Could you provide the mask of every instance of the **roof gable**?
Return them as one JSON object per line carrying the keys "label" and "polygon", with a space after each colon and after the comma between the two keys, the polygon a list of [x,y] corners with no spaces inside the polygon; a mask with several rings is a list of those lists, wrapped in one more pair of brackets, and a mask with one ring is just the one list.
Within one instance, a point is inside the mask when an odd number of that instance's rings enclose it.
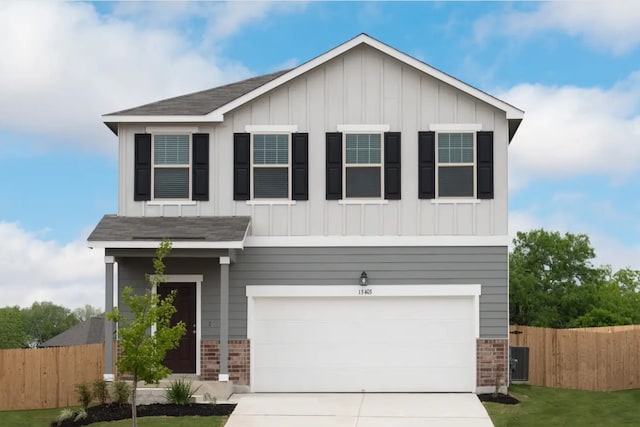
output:
{"label": "roof gable", "polygon": [[[215,122],[222,122],[226,113],[239,107],[315,68],[360,45],[365,44],[449,85],[506,113],[506,117],[509,122],[509,140],[513,136],[523,117],[524,112],[518,108],[461,81],[419,60],[373,38],[364,33],[293,69],[282,71],[195,93],[165,100],[139,107],[102,116],[106,124],[115,132],[113,124],[120,122],[192,122],[196,121]],[[207,108],[211,108],[208,112],[204,112]],[[207,100],[207,96],[213,99]]]}

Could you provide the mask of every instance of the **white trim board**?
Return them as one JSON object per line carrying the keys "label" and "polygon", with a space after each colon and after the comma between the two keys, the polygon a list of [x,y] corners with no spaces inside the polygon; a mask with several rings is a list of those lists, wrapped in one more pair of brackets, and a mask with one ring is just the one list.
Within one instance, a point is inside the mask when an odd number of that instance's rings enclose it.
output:
{"label": "white trim board", "polygon": [[[196,344],[195,342],[196,347],[195,351],[196,357],[196,370],[195,375],[201,375],[201,353],[202,329],[201,309],[202,305],[202,289],[203,275],[186,274],[184,275],[164,275],[164,283],[195,283],[196,287]],[[157,287],[154,285],[152,289],[152,293],[157,294]],[[155,333],[156,327],[154,324],[151,329],[151,334]],[[152,279],[155,275],[151,275]]]}
{"label": "white trim board", "polygon": [[[243,241],[186,241],[172,241],[172,249],[243,249],[245,245]],[[143,240],[139,241],[92,241],[88,242],[88,247],[93,248],[97,248],[146,249],[157,249],[161,242],[161,240],[156,240],[150,241]]]}
{"label": "white trim board", "polygon": [[477,247],[496,246],[508,246],[510,242],[509,235],[498,235],[494,236],[247,236],[244,242],[244,247],[404,247],[427,246],[473,246]]}

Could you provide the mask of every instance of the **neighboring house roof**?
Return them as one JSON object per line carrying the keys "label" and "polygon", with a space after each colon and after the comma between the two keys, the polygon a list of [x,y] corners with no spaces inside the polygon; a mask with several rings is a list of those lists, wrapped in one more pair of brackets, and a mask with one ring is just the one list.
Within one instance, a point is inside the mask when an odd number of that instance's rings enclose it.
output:
{"label": "neighboring house roof", "polygon": [[88,238],[90,247],[97,248],[157,248],[160,242],[166,238],[170,240],[173,248],[225,248],[243,249],[251,218],[246,216],[226,217],[125,217],[113,215],[105,215],[95,228]]}
{"label": "neighboring house roof", "polygon": [[[377,40],[365,34],[360,35],[293,69],[278,72],[232,84],[143,106],[102,116],[104,123],[117,134],[117,124],[127,122],[222,122],[226,113],[288,82],[306,72],[329,61],[338,56],[362,44],[367,45],[452,86],[505,112],[509,123],[509,141],[513,137],[523,117],[524,112],[518,108],[461,81],[419,60]],[[209,96],[212,100],[205,100]]]}
{"label": "neighboring house roof", "polygon": [[87,320],[78,324],[55,336],[41,344],[40,347],[57,347],[89,344],[102,343],[104,342],[104,314],[101,315],[87,319]]}

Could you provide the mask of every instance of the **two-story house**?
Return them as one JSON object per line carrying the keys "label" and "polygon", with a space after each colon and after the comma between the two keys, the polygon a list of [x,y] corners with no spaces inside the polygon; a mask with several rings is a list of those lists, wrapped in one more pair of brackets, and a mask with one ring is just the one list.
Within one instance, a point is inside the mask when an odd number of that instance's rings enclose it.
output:
{"label": "two-story house", "polygon": [[[253,392],[361,392],[491,391],[508,381],[508,225],[507,150],[524,112],[377,40],[362,34],[295,68],[102,116],[106,124],[119,138],[119,197],[117,215],[105,215],[89,238],[89,246],[106,250],[106,311],[113,309],[113,290],[129,285],[141,290],[146,286],[144,275],[152,272],[151,259],[162,238],[170,238],[174,248],[167,262],[167,283],[158,287],[159,294],[177,288],[176,317],[187,324],[187,334],[166,360],[174,372],[249,386]],[[111,378],[113,324],[106,322],[105,378]]]}

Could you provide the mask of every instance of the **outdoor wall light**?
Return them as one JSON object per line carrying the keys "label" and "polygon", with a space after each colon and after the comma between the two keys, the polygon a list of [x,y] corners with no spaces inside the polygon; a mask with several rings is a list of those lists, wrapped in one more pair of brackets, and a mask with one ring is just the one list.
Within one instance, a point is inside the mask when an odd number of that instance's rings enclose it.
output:
{"label": "outdoor wall light", "polygon": [[367,286],[368,284],[368,277],[366,272],[364,271],[363,270],[360,276],[360,280],[359,282],[361,286]]}

